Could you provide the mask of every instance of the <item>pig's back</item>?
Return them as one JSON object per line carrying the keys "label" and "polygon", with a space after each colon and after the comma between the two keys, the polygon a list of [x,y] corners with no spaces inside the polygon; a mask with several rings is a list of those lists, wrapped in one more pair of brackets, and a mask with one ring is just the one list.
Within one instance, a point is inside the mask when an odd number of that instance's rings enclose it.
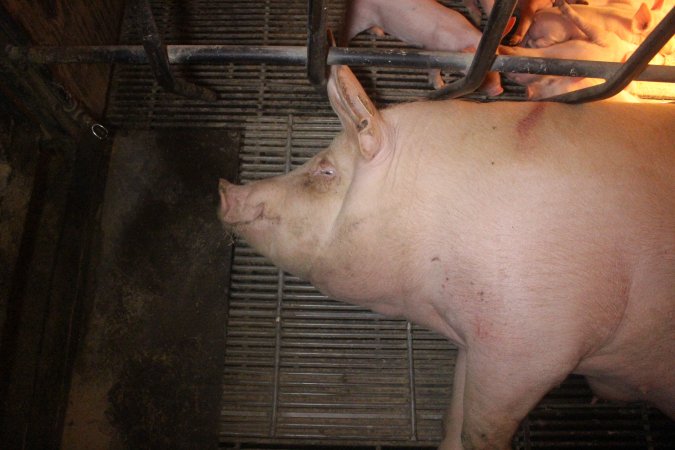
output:
{"label": "pig's back", "polygon": [[[655,104],[623,104],[611,102],[599,102],[581,105],[567,105],[555,103],[530,103],[502,102],[483,104],[458,101],[403,104],[399,114],[392,107],[399,143],[400,162],[413,169],[405,183],[422,181],[430,187],[441,186],[452,191],[460,201],[463,196],[477,200],[499,197],[501,192],[522,189],[526,191],[538,184],[543,192],[558,193],[566,188],[593,197],[586,200],[608,202],[618,207],[650,209],[672,225],[675,205],[675,133],[675,106]],[[626,205],[621,202],[631,200],[642,205]]]}
{"label": "pig's back", "polygon": [[[599,102],[581,105],[568,105],[553,103],[506,103],[479,104],[460,101],[404,104],[384,112],[392,115],[399,143],[397,164],[409,168],[400,182],[402,190],[411,190],[410,184],[419,184],[418,188],[431,195],[430,204],[468,203],[502,210],[519,205],[555,209],[563,204],[539,203],[547,198],[569,202],[570,212],[583,207],[585,212],[600,216],[602,212],[629,213],[637,220],[661,221],[666,228],[674,227],[675,216],[675,108],[670,105]],[[508,194],[519,195],[510,199]]]}
{"label": "pig's back", "polygon": [[[465,150],[471,149],[471,157],[479,153],[510,158],[523,162],[549,158],[564,151],[559,160],[569,159],[568,163],[573,163],[572,158],[579,157],[586,161],[601,158],[637,160],[634,151],[643,152],[637,159],[661,158],[672,162],[675,158],[674,129],[675,106],[664,104],[651,104],[604,102],[576,105],[540,102],[498,102],[487,104],[459,101],[421,102],[402,105],[386,110],[387,115],[392,114],[398,124],[411,124],[413,128],[426,128],[424,140],[439,138],[443,147],[452,149],[456,156],[460,149],[453,145],[461,143]],[[673,166],[665,168],[673,174]]]}

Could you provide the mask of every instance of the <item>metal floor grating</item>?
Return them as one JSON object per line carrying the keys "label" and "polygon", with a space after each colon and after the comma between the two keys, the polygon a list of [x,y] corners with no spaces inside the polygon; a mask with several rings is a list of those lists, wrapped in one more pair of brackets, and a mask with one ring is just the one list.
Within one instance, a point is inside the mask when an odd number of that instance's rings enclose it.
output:
{"label": "metal floor grating", "polygon": [[[220,432],[222,448],[272,449],[325,448],[434,448],[440,438],[442,416],[449,401],[455,350],[444,338],[402,321],[385,319],[369,311],[325,298],[308,284],[278,270],[243,243],[236,240],[230,293]],[[176,67],[177,75],[216,90],[220,99],[214,104],[184,99],[160,91],[147,66],[119,66],[115,67],[106,119],[117,128],[195,127],[221,127],[242,130],[240,178],[245,182],[285,172],[299,165],[328,144],[341,127],[327,101],[308,84],[303,67],[227,64],[218,66],[198,65]],[[642,406],[621,407],[604,403],[591,404],[592,395],[582,378],[572,377],[545,398],[539,407],[527,417],[514,440],[516,448],[620,448],[653,449],[675,448],[675,433],[672,422],[656,411]],[[306,45],[306,6],[305,0],[241,2],[232,0],[152,1],[157,23],[167,43],[197,44],[206,43],[253,45]],[[355,71],[376,103],[383,105],[423,96],[428,90],[425,70],[361,68]],[[360,36],[354,46],[400,47],[404,45],[393,39]],[[123,28],[124,43],[140,43],[140,37],[133,29],[133,19],[126,13]],[[341,0],[329,4],[329,25],[335,28],[344,9]],[[506,99],[522,99],[522,88],[507,83]]]}

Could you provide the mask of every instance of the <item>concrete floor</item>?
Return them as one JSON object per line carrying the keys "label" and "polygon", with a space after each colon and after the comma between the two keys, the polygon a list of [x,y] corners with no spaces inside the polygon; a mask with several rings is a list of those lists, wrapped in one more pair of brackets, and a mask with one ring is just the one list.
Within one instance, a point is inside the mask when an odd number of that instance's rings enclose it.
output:
{"label": "concrete floor", "polygon": [[62,444],[67,449],[104,448],[216,448],[224,349],[226,303],[231,251],[216,215],[218,177],[235,178],[237,168],[238,134],[216,129],[185,129],[180,130],[131,131],[118,134],[114,141],[97,241],[99,248],[94,259],[93,307],[84,340],[75,365]]}

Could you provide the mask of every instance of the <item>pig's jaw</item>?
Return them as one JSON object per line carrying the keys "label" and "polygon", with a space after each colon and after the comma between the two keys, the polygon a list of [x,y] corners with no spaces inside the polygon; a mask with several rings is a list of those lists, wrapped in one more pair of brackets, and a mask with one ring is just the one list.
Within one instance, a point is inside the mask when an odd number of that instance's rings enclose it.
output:
{"label": "pig's jaw", "polygon": [[287,222],[273,212],[264,208],[256,219],[249,221],[242,221],[225,227],[234,234],[240,237],[258,253],[270,260],[281,269],[305,280],[309,280],[309,273],[316,255],[316,248],[318,244],[308,237],[312,234],[307,235],[307,242],[298,242],[297,237],[291,235],[287,229]]}
{"label": "pig's jaw", "polygon": [[228,230],[248,241],[253,246],[263,252],[265,248],[261,248],[259,236],[264,236],[271,233],[273,228],[278,227],[281,222],[281,217],[268,213],[268,209],[264,203],[262,203],[248,209],[247,217],[243,218],[239,218],[235,221],[228,221],[226,217],[222,217],[223,223]]}
{"label": "pig's jaw", "polygon": [[237,230],[244,228],[264,218],[265,208],[265,204],[259,204],[248,209],[246,217],[239,217],[235,219],[230,213],[231,211],[221,211],[221,219],[225,226],[237,233]]}

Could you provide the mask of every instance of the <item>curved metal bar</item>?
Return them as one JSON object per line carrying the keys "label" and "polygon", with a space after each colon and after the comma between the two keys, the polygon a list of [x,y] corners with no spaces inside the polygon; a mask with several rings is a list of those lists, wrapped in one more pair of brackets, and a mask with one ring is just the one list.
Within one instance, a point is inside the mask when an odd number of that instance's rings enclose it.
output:
{"label": "curved metal bar", "polygon": [[473,92],[480,86],[494,62],[496,51],[500,43],[507,24],[513,13],[515,6],[517,0],[496,0],[492,10],[470,67],[465,77],[448,84],[442,88],[432,92],[428,97],[433,99],[450,98],[455,98]]}
{"label": "curved metal bar", "polygon": [[326,85],[328,76],[327,63],[328,47],[328,42],[326,22],[327,9],[325,0],[309,0],[307,51],[307,72],[309,81],[315,86],[321,89]]}
{"label": "curved metal bar", "polygon": [[614,96],[622,90],[638,75],[647,67],[649,62],[670,39],[675,31],[675,7],[673,7],[632,55],[629,59],[602,84],[543,99],[540,101],[551,101],[573,103],[581,103],[605,99]]}
{"label": "curved metal bar", "polygon": [[148,0],[134,0],[132,6],[140,26],[143,37],[143,46],[147,55],[148,62],[158,82],[165,90],[176,94],[182,96],[199,100],[209,101],[213,101],[217,100],[217,94],[211,90],[176,78],[170,68],[167,50],[159,34]]}

